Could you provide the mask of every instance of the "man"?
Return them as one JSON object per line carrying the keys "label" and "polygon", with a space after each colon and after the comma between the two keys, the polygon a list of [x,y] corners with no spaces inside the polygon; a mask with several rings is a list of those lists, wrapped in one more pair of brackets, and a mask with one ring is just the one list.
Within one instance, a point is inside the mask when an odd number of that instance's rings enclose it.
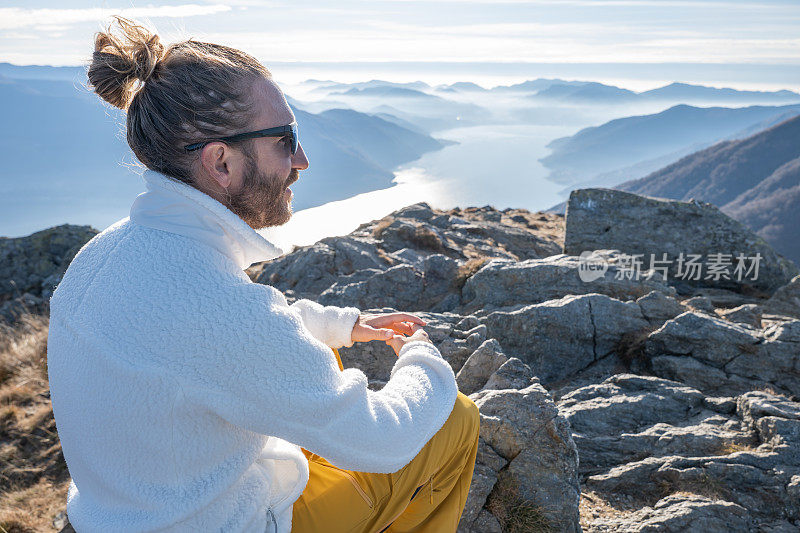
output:
{"label": "man", "polygon": [[[455,531],[466,500],[478,449],[478,408],[456,388],[453,371],[423,331],[424,320],[409,313],[362,315],[357,308],[325,306],[303,299],[290,305],[276,288],[251,282],[243,269],[282,254],[255,229],[284,223],[291,217],[291,185],[309,164],[298,138],[294,115],[266,69],[241,51],[189,40],[164,49],[156,35],[126,19],[118,18],[124,38],[99,32],[88,80],[102,98],[127,110],[128,143],[145,166],[146,192],[136,198],[129,215],[101,232],[80,250],[51,298],[48,363],[53,409],[71,479],[66,512],[76,531],[246,531],[250,532]],[[357,368],[342,369],[336,348],[374,340],[385,341],[398,355],[388,383],[379,391],[368,390],[366,375]]]}

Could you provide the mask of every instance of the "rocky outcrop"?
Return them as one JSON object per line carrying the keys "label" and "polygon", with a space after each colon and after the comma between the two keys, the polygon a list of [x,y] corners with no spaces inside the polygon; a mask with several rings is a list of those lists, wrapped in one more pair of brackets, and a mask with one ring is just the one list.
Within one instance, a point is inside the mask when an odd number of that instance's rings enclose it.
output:
{"label": "rocky outcrop", "polygon": [[407,207],[372,223],[363,225],[346,237],[326,238],[251,270],[252,278],[258,282],[271,284],[285,293],[290,301],[294,298],[312,298],[324,304],[351,305],[363,308],[388,306],[409,311],[427,311],[440,312],[460,310],[462,302],[461,291],[464,282],[485,263],[494,258],[516,261],[550,256],[560,251],[563,219],[556,215],[539,214],[533,215],[523,210],[498,211],[489,207],[435,211],[424,202]]}
{"label": "rocky outcrop", "polygon": [[[459,388],[479,405],[481,434],[473,479],[459,526],[460,533],[539,531],[788,531],[800,528],[800,317],[796,268],[708,205],[576,191],[567,218],[566,251],[562,254],[563,219],[557,216],[483,207],[442,211],[421,202],[364,225],[347,236],[327,238],[247,271],[255,281],[276,286],[291,301],[303,297],[334,305],[356,305],[365,313],[410,311],[427,320],[426,332],[455,371]],[[759,283],[688,283],[658,269],[631,275],[630,253],[761,253]],[[345,367],[362,368],[373,391],[384,387],[396,356],[384,342],[370,342],[339,350]]]}
{"label": "rocky outcrop", "polygon": [[[655,290],[668,295],[675,295],[675,290],[662,282],[660,277],[655,275],[636,280],[621,276],[618,266],[613,263],[597,277],[582,279],[580,268],[582,263],[579,258],[560,254],[541,259],[533,259],[524,261],[494,260],[490,261],[467,280],[463,287],[462,296],[465,311],[476,311],[522,304],[539,303],[560,298],[567,295],[598,293],[621,299],[635,299]],[[614,253],[605,256],[613,262]]]}
{"label": "rocky outcrop", "polygon": [[89,226],[80,226],[65,224],[37,232],[25,237],[13,238],[0,237],[0,321],[13,322],[22,312],[48,313],[49,298],[72,260],[82,246],[99,232]]}
{"label": "rocky outcrop", "polygon": [[[655,260],[663,260],[666,253],[666,262],[654,266],[667,266],[670,276],[680,288],[684,285],[720,287],[741,290],[747,287],[771,293],[798,274],[797,265],[779,255],[760,237],[710,204],[695,201],[685,202],[652,198],[612,189],[583,189],[573,191],[568,202],[564,252],[578,257],[582,252],[600,249],[616,249],[630,255],[641,254],[646,269],[652,266],[651,253]],[[688,262],[690,255],[701,256],[699,273]],[[754,271],[748,273],[755,257],[760,257],[757,276]],[[742,271],[736,272],[738,255],[743,256]],[[682,253],[687,262],[683,263],[679,260]]]}
{"label": "rocky outcrop", "polygon": [[800,276],[796,276],[787,284],[779,288],[764,304],[764,310],[769,313],[787,316],[800,319]]}

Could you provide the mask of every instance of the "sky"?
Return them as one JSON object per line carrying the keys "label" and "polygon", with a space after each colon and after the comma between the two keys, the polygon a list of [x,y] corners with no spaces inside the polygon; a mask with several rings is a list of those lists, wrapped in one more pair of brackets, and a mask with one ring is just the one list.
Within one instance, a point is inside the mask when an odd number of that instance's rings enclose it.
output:
{"label": "sky", "polygon": [[[66,8],[63,1],[24,2],[4,0],[0,4],[0,60],[16,64],[85,65],[91,55],[92,35],[106,26],[112,13],[134,18],[157,30],[165,42],[190,38],[227,44],[251,53],[269,67],[297,66],[335,62],[344,67],[365,63],[419,62],[448,65],[440,73],[451,72],[455,82],[459,65],[489,64],[498,81],[525,77],[525,65],[595,65],[594,71],[603,74],[603,64],[650,66],[649,82],[627,87],[638,90],[658,86],[656,64],[694,65],[697,72],[735,71],[749,68],[749,85],[800,89],[800,0],[735,1],[697,0],[494,0],[314,1],[198,0],[163,2],[72,0]],[[611,70],[606,77],[626,78],[625,70]],[[664,80],[679,76],[665,70]],[[737,88],[748,88],[744,77]]]}

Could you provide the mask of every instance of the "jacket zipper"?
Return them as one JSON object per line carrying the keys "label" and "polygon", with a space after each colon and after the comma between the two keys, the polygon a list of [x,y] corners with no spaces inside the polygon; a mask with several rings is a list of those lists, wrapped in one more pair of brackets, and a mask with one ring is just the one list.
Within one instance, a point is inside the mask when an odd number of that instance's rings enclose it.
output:
{"label": "jacket zipper", "polygon": [[368,495],[359,484],[357,480],[348,472],[335,466],[319,462],[315,463],[333,469],[341,473],[347,477],[361,496],[369,506],[371,508],[373,507],[373,503],[371,499]]}
{"label": "jacket zipper", "polygon": [[[274,533],[278,533],[278,527],[276,518],[273,512],[271,507],[268,507],[267,512],[268,518],[269,516],[270,521],[274,526]],[[270,530],[269,525],[268,523],[265,529],[265,533],[271,533]]]}
{"label": "jacket zipper", "polygon": [[433,473],[428,481],[416,489],[408,503],[404,506],[402,510],[399,512],[386,523],[383,526],[379,531],[379,533],[383,533],[406,509],[410,503],[421,489],[427,484],[431,485],[430,486],[430,499],[431,505],[433,502]]}

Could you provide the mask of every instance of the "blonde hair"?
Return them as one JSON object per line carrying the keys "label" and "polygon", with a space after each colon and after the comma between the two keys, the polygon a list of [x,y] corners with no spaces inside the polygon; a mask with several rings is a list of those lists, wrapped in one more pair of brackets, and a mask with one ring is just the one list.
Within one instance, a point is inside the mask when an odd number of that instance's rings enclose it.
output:
{"label": "blonde hair", "polygon": [[[115,16],[107,31],[96,33],[92,60],[87,72],[89,85],[104,101],[127,112],[126,128],[128,144],[138,159],[147,167],[187,183],[194,184],[191,169],[200,152],[187,152],[183,146],[210,138],[238,133],[249,126],[253,117],[253,105],[249,91],[253,83],[259,79],[272,79],[271,73],[253,57],[239,50],[222,45],[191,40],[175,43],[165,48],[158,35],[125,17]],[[123,34],[115,36],[111,27],[116,20]]]}

